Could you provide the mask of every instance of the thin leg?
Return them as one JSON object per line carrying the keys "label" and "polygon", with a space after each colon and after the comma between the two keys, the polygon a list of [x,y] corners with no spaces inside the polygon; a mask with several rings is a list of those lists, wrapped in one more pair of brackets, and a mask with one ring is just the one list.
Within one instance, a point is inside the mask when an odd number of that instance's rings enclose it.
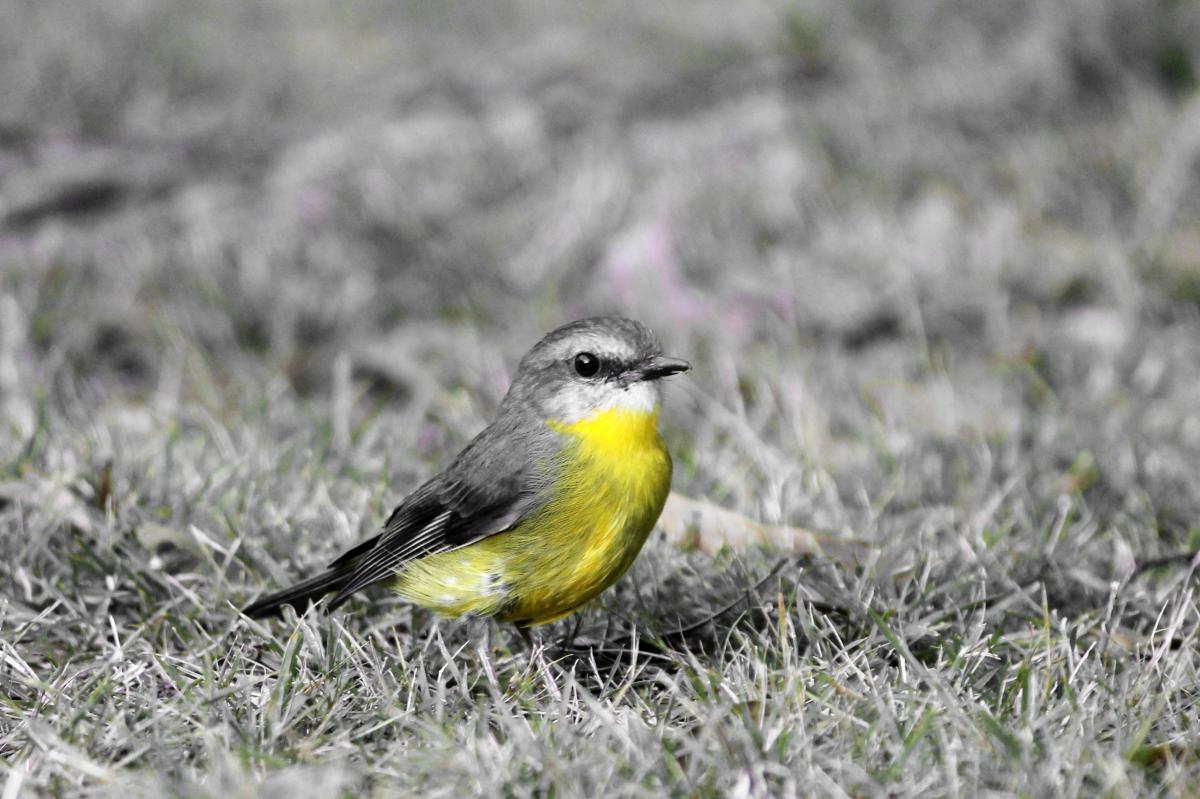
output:
{"label": "thin leg", "polygon": [[577,613],[575,617],[572,621],[568,631],[560,640],[558,644],[559,651],[565,651],[572,649],[576,638],[582,625],[582,616]]}
{"label": "thin leg", "polygon": [[499,692],[499,686],[491,659],[492,655],[491,638],[492,622],[488,619],[479,619],[483,626],[483,631],[478,640],[478,656],[490,685],[494,691]]}

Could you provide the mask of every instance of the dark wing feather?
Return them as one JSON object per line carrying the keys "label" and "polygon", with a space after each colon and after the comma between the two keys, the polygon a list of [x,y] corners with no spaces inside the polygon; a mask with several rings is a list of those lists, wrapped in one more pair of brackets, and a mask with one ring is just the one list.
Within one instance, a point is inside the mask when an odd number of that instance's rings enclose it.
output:
{"label": "dark wing feather", "polygon": [[471,442],[445,472],[426,483],[395,510],[378,536],[352,549],[333,563],[331,568],[351,570],[329,605],[334,609],[360,589],[393,576],[402,565],[411,560],[462,547],[512,528],[531,509],[537,506],[547,483],[545,460],[533,456],[537,436],[525,435],[500,419]]}
{"label": "dark wing feather", "polygon": [[328,593],[339,589],[348,573],[332,569],[327,571],[258,600],[244,608],[242,612],[253,619],[278,614],[284,606],[290,605],[294,607],[297,613],[303,613],[308,605]]}
{"label": "dark wing feather", "polygon": [[436,479],[428,482],[407,497],[400,505],[395,508],[386,521],[380,533],[360,543],[341,555],[330,564],[330,569],[347,568],[352,567],[355,561],[376,548],[382,540],[401,534],[406,530],[419,529],[433,519],[442,509],[434,502],[429,502]]}
{"label": "dark wing feather", "polygon": [[251,616],[275,614],[288,603],[300,610],[326,593],[335,593],[328,607],[335,608],[360,589],[393,576],[408,561],[462,547],[511,528],[539,504],[550,479],[556,437],[543,425],[522,424],[522,413],[508,413],[478,435],[446,470],[409,495],[392,513],[379,534],[359,544],[333,561],[325,572],[288,589],[263,598],[245,610]]}
{"label": "dark wing feather", "polygon": [[342,604],[352,593],[388,574],[388,563],[393,568],[409,556],[422,554],[421,547],[437,547],[436,534],[439,529],[439,516],[444,521],[446,512],[432,490],[436,478],[412,494],[390,514],[382,532],[357,545],[334,560],[325,572],[281,591],[268,595],[242,610],[252,618],[278,613],[283,606],[292,604],[300,613],[312,602],[331,592],[337,593],[331,608]]}

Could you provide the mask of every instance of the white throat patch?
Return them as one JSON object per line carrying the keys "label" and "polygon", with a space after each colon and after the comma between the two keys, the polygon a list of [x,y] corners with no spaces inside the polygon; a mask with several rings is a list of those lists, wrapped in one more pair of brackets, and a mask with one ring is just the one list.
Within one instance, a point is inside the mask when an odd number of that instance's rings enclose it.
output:
{"label": "white throat patch", "polygon": [[652,381],[639,381],[624,387],[608,382],[596,384],[574,383],[558,393],[549,406],[551,418],[568,424],[580,421],[601,412],[613,410],[631,412],[651,413],[659,407],[661,397],[659,385]]}
{"label": "white throat patch", "polygon": [[624,388],[611,390],[609,400],[602,404],[598,410],[620,410],[627,411],[652,412],[658,408],[660,401],[660,390],[656,383],[645,381],[639,381]]}

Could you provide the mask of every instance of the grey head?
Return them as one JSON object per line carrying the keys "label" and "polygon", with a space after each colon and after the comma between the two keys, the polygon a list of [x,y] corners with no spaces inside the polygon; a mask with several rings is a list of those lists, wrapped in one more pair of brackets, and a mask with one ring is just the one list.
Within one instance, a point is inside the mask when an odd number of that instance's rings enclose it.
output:
{"label": "grey head", "polygon": [[615,316],[601,316],[579,320],[563,325],[544,336],[521,360],[515,379],[501,407],[501,414],[518,410],[535,413],[539,418],[571,423],[605,410],[654,411],[660,400],[658,382],[661,378],[691,369],[686,361],[664,356],[658,340],[649,328],[637,321]]}

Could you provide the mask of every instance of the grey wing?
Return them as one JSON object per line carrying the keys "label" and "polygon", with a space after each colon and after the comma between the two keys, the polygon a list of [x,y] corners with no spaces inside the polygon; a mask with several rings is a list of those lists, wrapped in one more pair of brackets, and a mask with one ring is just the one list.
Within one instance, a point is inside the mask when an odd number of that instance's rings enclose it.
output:
{"label": "grey wing", "polygon": [[547,483],[545,465],[534,460],[526,438],[495,424],[478,435],[447,469],[408,497],[390,516],[380,534],[349,551],[332,563],[330,568],[350,572],[329,604],[331,609],[345,602],[356,591],[393,575],[405,562],[467,545],[514,527],[529,511],[539,506]]}

